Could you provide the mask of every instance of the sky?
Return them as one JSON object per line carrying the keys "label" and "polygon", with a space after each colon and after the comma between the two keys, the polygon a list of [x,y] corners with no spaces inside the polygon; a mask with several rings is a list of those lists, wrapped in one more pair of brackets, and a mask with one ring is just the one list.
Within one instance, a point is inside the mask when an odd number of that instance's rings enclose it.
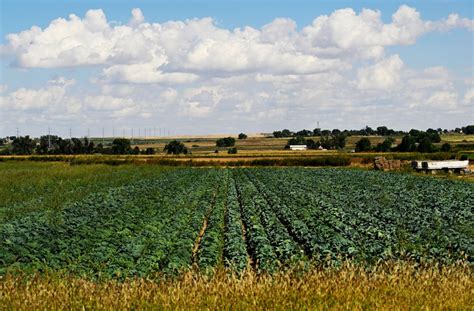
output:
{"label": "sky", "polygon": [[101,136],[142,134],[180,135],[223,134],[271,132],[278,129],[315,129],[319,120],[320,128],[357,129],[384,125],[397,129],[455,128],[474,123],[474,26],[472,1],[435,0],[431,1],[265,1],[192,1],[98,1],[86,0],[52,1],[0,0],[0,136],[19,134],[37,136],[50,132],[62,136]]}

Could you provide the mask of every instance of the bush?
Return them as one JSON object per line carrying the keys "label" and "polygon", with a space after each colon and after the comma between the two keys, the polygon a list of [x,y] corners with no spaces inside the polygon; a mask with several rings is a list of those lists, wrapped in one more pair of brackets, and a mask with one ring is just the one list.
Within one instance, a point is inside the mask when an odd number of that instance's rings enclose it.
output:
{"label": "bush", "polygon": [[238,139],[247,139],[248,136],[246,134],[242,133],[241,132],[238,136]]}
{"label": "bush", "polygon": [[237,154],[237,148],[233,147],[233,148],[228,149],[228,154]]}
{"label": "bush", "polygon": [[434,146],[431,140],[427,137],[425,137],[420,141],[418,146],[417,149],[418,152],[426,153],[430,153],[436,151]]}
{"label": "bush", "polygon": [[378,144],[377,145],[375,149],[378,152],[387,152],[391,151],[392,147],[391,147],[394,141],[395,141],[394,138],[390,137],[387,137],[383,142]]}
{"label": "bush", "polygon": [[117,154],[126,154],[130,153],[131,149],[131,144],[129,139],[121,138],[117,138],[113,140],[112,145],[112,153]]}
{"label": "bush", "polygon": [[361,139],[356,143],[356,146],[355,151],[357,152],[361,152],[370,151],[371,149],[371,143],[369,139],[365,137]]}
{"label": "bush", "polygon": [[235,139],[231,137],[225,137],[227,138],[222,138],[217,140],[216,142],[216,146],[219,147],[230,147],[235,145]]}
{"label": "bush", "polygon": [[156,153],[154,148],[149,147],[145,150],[144,150],[141,152],[142,154],[151,155]]}
{"label": "bush", "polygon": [[164,150],[166,152],[169,154],[179,154],[184,153],[182,154],[187,154],[188,152],[187,148],[183,143],[176,140],[174,140],[165,145]]}
{"label": "bush", "polygon": [[443,152],[447,152],[451,151],[452,147],[449,143],[444,143],[441,147],[441,151]]}

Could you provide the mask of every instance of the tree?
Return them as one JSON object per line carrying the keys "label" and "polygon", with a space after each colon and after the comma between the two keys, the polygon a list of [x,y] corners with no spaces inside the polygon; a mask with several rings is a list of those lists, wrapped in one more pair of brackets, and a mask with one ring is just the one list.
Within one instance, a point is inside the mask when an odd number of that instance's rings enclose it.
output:
{"label": "tree", "polygon": [[246,134],[242,133],[241,132],[238,136],[238,139],[247,139],[248,136]]}
{"label": "tree", "polygon": [[321,132],[321,136],[327,136],[331,135],[331,131],[329,130],[322,130]]}
{"label": "tree", "polygon": [[376,134],[376,130],[375,132],[371,127],[367,126],[359,132],[362,132],[360,133],[361,135],[368,136]]}
{"label": "tree", "polygon": [[284,129],[280,132],[282,133],[282,137],[289,137],[294,136],[291,134],[293,134],[290,130],[286,129]]}
{"label": "tree", "polygon": [[342,149],[345,147],[346,143],[346,135],[342,134],[338,134],[340,135],[333,135],[332,140],[332,145],[337,149]]}
{"label": "tree", "polygon": [[415,138],[411,135],[405,135],[402,139],[401,143],[397,146],[398,151],[403,152],[412,152],[416,150],[416,142]]}
{"label": "tree", "polygon": [[378,152],[387,152],[391,151],[392,145],[394,143],[395,139],[391,137],[387,137],[382,143],[378,143],[375,149]]}
{"label": "tree", "polygon": [[151,155],[156,153],[154,148],[150,147],[147,148],[140,153],[144,154]]}
{"label": "tree", "polygon": [[235,145],[235,139],[232,137],[225,137],[227,138],[222,138],[217,140],[216,142],[216,146],[219,147],[230,147]]}
{"label": "tree", "polygon": [[[89,154],[93,153],[95,148],[94,147],[94,143],[91,141],[86,137],[84,139],[84,153]],[[130,148],[130,140],[122,138],[124,144],[126,145],[128,141],[128,147],[129,145],[128,151]],[[127,152],[123,152],[125,153],[120,153],[122,154],[129,153]]]}
{"label": "tree", "polygon": [[301,130],[295,133],[294,136],[302,136],[306,137],[307,136],[311,136],[313,133],[313,131],[308,130],[304,129],[302,130]]}
{"label": "tree", "polygon": [[389,129],[385,126],[379,126],[376,131],[377,133],[377,135],[382,136],[387,136],[388,134]]}
{"label": "tree", "polygon": [[228,149],[228,154],[237,154],[237,148],[235,147],[231,148]]}
{"label": "tree", "polygon": [[182,142],[175,140],[172,141],[165,145],[164,150],[166,152],[169,154],[182,154],[180,153],[186,154],[188,153],[188,149],[187,148]]}
{"label": "tree", "polygon": [[36,153],[41,154],[56,153],[60,153],[58,149],[60,144],[62,140],[63,139],[55,135],[45,135],[40,137],[39,143],[36,147]]}
{"label": "tree", "polygon": [[316,142],[312,139],[307,139],[306,141],[306,145],[308,149],[316,149],[320,146],[319,142]]}
{"label": "tree", "polygon": [[474,134],[474,125],[469,125],[467,126],[462,128],[462,132],[465,134],[470,135]]}
{"label": "tree", "polygon": [[447,143],[444,143],[441,147],[441,151],[443,152],[447,152],[451,151],[452,147],[449,143],[445,142]]}
{"label": "tree", "polygon": [[293,145],[305,145],[306,143],[306,141],[304,137],[302,136],[296,136],[296,137],[289,139],[287,143],[288,146]]}
{"label": "tree", "polygon": [[80,154],[84,152],[84,146],[81,140],[77,138],[73,138],[71,139],[72,149],[72,153],[75,154]]}
{"label": "tree", "polygon": [[[123,138],[117,138],[113,140],[112,145],[112,153],[117,154],[129,154],[131,150],[131,144],[129,139]],[[85,142],[85,144],[89,144],[86,137]],[[87,147],[86,151],[87,153],[88,148]]]}
{"label": "tree", "polygon": [[361,139],[356,143],[356,146],[355,151],[358,152],[363,152],[370,151],[371,149],[371,143],[369,139],[365,137]]}
{"label": "tree", "polygon": [[333,146],[332,141],[328,135],[324,135],[326,136],[322,136],[319,142],[320,146],[324,148],[325,149],[331,149]]}
{"label": "tree", "polygon": [[277,138],[282,138],[283,136],[281,131],[274,131],[273,134],[274,137]]}
{"label": "tree", "polygon": [[24,136],[17,137],[13,140],[12,145],[12,150],[11,150],[13,154],[23,155],[28,154],[32,154],[35,147],[35,143],[28,135],[23,137]]}
{"label": "tree", "polygon": [[428,137],[424,137],[419,143],[417,149],[418,152],[427,153],[434,152],[435,150],[435,148],[432,142]]}
{"label": "tree", "polygon": [[319,128],[315,128],[313,131],[313,136],[321,136],[321,129]]}

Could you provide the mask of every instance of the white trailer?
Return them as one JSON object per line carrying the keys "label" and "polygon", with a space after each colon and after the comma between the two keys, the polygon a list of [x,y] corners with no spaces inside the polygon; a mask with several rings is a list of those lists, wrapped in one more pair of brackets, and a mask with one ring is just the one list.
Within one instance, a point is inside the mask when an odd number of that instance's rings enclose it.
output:
{"label": "white trailer", "polygon": [[451,160],[441,161],[421,160],[417,160],[412,162],[412,167],[418,171],[422,171],[426,172],[431,171],[442,170],[450,172],[454,171],[457,172],[467,172],[469,167],[469,160]]}
{"label": "white trailer", "polygon": [[293,150],[299,150],[299,151],[303,150],[307,150],[307,146],[305,145],[290,145],[290,149]]}

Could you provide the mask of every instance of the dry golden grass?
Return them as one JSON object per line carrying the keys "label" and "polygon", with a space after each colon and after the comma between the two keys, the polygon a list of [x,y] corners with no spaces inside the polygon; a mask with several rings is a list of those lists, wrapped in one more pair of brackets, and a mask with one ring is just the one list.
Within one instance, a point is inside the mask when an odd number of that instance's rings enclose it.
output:
{"label": "dry golden grass", "polygon": [[45,275],[28,278],[9,276],[0,278],[0,308],[24,310],[75,309],[111,310],[120,309],[239,309],[261,310],[265,309],[288,310],[313,309],[320,310],[333,309],[356,310],[368,309],[379,310],[404,310],[408,309],[431,310],[435,309],[468,310],[474,305],[474,291],[472,270],[465,264],[440,267],[436,265],[422,266],[404,262],[386,265],[381,265],[368,271],[349,263],[338,269],[324,270],[320,268],[313,268],[300,275],[293,272],[284,272],[274,275],[257,275],[251,271],[239,276],[220,271],[211,276],[207,276],[193,272],[186,272],[179,278],[156,281],[141,278],[120,282],[115,280],[96,282],[79,278]]}

